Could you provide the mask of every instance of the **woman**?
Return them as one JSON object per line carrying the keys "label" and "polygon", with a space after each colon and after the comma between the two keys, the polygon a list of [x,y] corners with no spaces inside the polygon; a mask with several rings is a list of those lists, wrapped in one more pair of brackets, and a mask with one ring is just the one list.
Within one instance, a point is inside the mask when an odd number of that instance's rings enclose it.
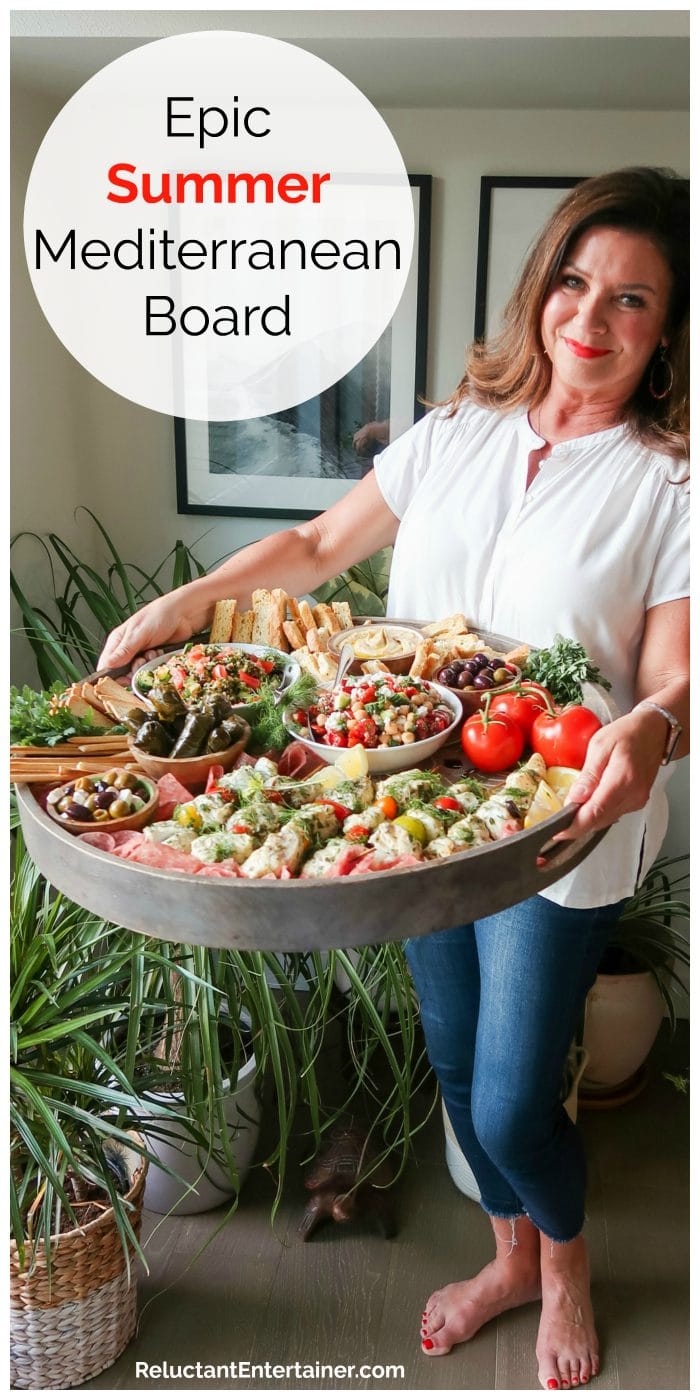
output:
{"label": "woman", "polygon": [[495,1259],[475,1278],[440,1289],[429,1297],[420,1332],[425,1355],[440,1356],[507,1307],[543,1298],[537,1349],[539,1382],[549,1389],[585,1384],[600,1369],[583,1236],[585,1172],[581,1142],[560,1104],[561,1066],[616,912],[658,852],[666,821],[664,757],[687,752],[688,686],[687,457],[688,355],[688,183],[664,172],[632,168],[583,182],[565,198],[534,245],[496,341],[473,349],[455,395],[377,457],[374,471],[323,516],[249,547],[214,573],[150,604],[110,636],[100,664],[123,664],[147,647],[185,639],[207,625],[216,599],[235,595],[242,606],[254,586],[277,586],[301,594],[381,547],[394,544],[388,614],[433,617],[462,610],[482,628],[547,645],[557,632],[578,638],[611,680],[621,716],[595,735],[570,799],[579,806],[566,838],[615,826],[580,867],[539,896],[491,918],[412,941],[407,948],[429,1051],[458,1140],[476,1175],[495,1238]]}

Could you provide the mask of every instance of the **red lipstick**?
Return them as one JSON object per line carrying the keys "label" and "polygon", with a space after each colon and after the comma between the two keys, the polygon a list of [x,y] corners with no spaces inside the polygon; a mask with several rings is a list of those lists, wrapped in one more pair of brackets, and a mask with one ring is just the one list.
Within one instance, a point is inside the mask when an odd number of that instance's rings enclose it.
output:
{"label": "red lipstick", "polygon": [[568,338],[564,338],[567,345],[574,354],[578,357],[586,359],[590,359],[599,358],[611,352],[606,349],[599,349],[584,345],[574,340]]}

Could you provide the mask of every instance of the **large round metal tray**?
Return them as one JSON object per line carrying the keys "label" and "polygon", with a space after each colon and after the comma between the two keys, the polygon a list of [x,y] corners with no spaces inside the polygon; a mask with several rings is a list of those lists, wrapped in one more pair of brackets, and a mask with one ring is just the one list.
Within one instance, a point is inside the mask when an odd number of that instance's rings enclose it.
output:
{"label": "large round metal tray", "polygon": [[[280,951],[320,950],[403,940],[497,912],[540,892],[577,866],[602,839],[604,832],[548,848],[552,837],[570,824],[576,808],[569,807],[527,831],[441,861],[362,876],[284,881],[221,880],[158,870],[119,859],[73,838],[47,816],[28,786],[18,786],[17,795],[25,841],[33,860],[52,884],[75,902],[117,925],[168,940],[215,947]],[[588,687],[584,699],[607,721],[614,716],[606,695],[596,687]],[[514,646],[508,639],[483,633],[484,639],[496,647]],[[437,757],[450,760],[445,749]]]}

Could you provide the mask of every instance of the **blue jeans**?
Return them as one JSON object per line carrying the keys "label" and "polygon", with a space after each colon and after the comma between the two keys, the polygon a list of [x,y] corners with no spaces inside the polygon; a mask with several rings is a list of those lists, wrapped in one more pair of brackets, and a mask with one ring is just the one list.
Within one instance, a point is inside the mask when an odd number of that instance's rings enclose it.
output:
{"label": "blue jeans", "polygon": [[482,1206],[492,1216],[509,1218],[524,1214],[549,1238],[563,1243],[577,1236],[584,1222],[585,1162],[581,1137],[562,1106],[561,1093],[565,1061],[584,1004],[621,903],[597,909],[563,908],[537,895],[505,911],[477,922],[406,941],[405,951],[418,997],[427,1048],[457,1140],[479,1184]]}

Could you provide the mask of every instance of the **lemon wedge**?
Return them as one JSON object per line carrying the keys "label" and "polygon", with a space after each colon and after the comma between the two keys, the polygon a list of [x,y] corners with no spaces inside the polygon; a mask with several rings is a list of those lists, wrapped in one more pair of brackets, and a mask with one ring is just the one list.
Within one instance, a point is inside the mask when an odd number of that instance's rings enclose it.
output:
{"label": "lemon wedge", "polygon": [[523,825],[524,829],[530,828],[561,810],[564,804],[563,800],[552,788],[545,779],[542,779],[537,788],[531,805],[524,819]]}
{"label": "lemon wedge", "polygon": [[317,771],[314,775],[314,782],[318,784],[324,789],[332,789],[341,782],[350,780],[358,781],[364,778],[370,769],[366,751],[362,745],[356,745],[351,748],[339,750],[335,755],[333,764]]}
{"label": "lemon wedge", "polygon": [[571,788],[580,775],[579,770],[561,766],[553,766],[547,770],[544,776],[547,783],[556,795],[564,802]]}

